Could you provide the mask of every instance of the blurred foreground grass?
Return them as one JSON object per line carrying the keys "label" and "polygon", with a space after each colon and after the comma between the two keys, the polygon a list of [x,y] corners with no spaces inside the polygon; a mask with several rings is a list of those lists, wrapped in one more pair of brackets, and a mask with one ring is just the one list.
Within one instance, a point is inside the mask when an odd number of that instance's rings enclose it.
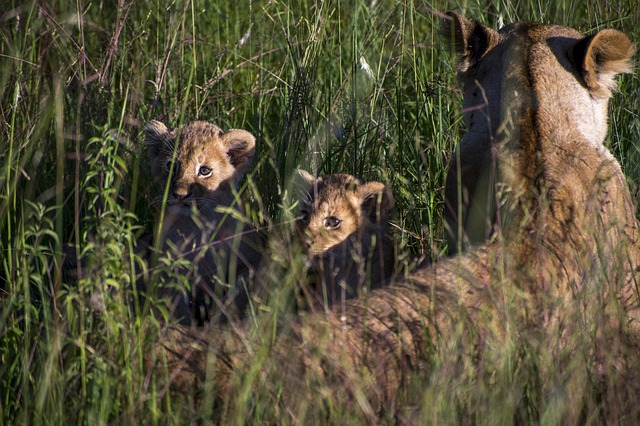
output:
{"label": "blurred foreground grass", "polygon": [[[635,0],[607,1],[484,2],[358,1],[123,1],[8,2],[0,12],[0,414],[4,423],[185,423],[198,418],[159,390],[144,357],[163,333],[162,308],[148,303],[129,310],[138,258],[133,248],[138,238],[151,232],[154,217],[153,198],[155,194],[140,133],[144,122],[157,118],[172,126],[197,118],[213,121],[223,128],[244,128],[258,137],[257,161],[246,179],[245,198],[254,222],[268,230],[283,219],[281,201],[293,170],[300,167],[321,175],[340,171],[391,183],[396,199],[394,221],[405,251],[412,256],[435,257],[443,250],[442,189],[448,156],[463,132],[453,59],[438,39],[439,12],[456,9],[489,25],[523,19],[568,25],[585,32],[614,26],[640,41],[640,11]],[[455,372],[437,368],[456,352],[434,355],[434,377],[416,387],[413,404],[432,422],[508,423],[523,419],[554,423],[554,415],[573,401],[553,384],[553,360],[545,359],[544,348],[529,347],[525,339],[495,356],[501,368],[488,377],[486,371]],[[640,82],[636,74],[623,77],[611,107],[609,146],[620,161],[633,189],[640,176],[639,140]],[[71,245],[86,267],[78,281],[63,272],[65,247]],[[358,419],[358,408],[345,405],[333,409],[326,423]],[[275,421],[258,415],[270,400],[254,400],[244,421]],[[96,314],[96,293],[107,308]]]}

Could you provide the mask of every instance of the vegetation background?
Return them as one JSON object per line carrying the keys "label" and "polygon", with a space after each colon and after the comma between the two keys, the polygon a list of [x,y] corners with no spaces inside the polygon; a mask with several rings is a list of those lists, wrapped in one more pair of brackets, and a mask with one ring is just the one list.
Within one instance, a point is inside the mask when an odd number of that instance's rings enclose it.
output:
{"label": "vegetation background", "polygon": [[[137,239],[152,232],[156,191],[149,176],[141,129],[146,120],[158,119],[173,127],[195,118],[213,121],[223,128],[244,128],[258,137],[255,165],[245,180],[245,198],[254,222],[267,229],[288,218],[281,208],[290,175],[299,166],[319,175],[341,172],[391,183],[397,201],[393,222],[406,253],[433,259],[443,251],[442,192],[448,157],[463,132],[454,58],[437,36],[441,13],[456,9],[491,26],[522,20],[568,25],[587,33],[606,27],[619,28],[640,44],[640,9],[636,0],[530,0],[518,1],[322,0],[48,1],[4,1],[0,16],[0,424],[188,423],[199,418],[159,389],[145,356],[162,335],[163,321],[148,304],[128,309],[139,259],[134,249]],[[525,419],[552,423],[564,404],[572,404],[570,392],[549,400],[541,390],[550,388],[536,370],[545,359],[536,352],[524,352],[505,362],[504,369],[491,378],[443,372],[416,397],[418,411],[433,421],[501,423]],[[611,103],[608,146],[621,163],[634,192],[640,175],[640,119],[640,82],[637,73],[620,78],[620,90]],[[238,422],[276,422],[277,413],[259,409],[271,401],[254,399]],[[343,406],[331,410],[326,422],[358,419],[356,407]],[[64,264],[80,259],[84,267],[78,278],[67,273]]]}

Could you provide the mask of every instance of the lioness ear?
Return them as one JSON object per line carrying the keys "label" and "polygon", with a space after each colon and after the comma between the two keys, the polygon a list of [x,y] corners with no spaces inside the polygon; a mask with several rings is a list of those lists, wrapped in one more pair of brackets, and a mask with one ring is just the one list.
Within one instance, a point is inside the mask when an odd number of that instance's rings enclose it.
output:
{"label": "lioness ear", "polygon": [[635,48],[628,37],[622,32],[611,29],[605,29],[596,34],[582,39],[575,45],[572,52],[574,64],[582,75],[587,87],[595,91],[605,91],[606,95],[617,86],[613,78],[618,74],[630,72],[631,68],[630,59],[635,52]]}
{"label": "lioness ear", "polygon": [[226,150],[227,155],[232,165],[239,171],[243,171],[249,164],[252,159],[255,152],[255,137],[250,133],[244,130],[234,129],[225,133],[220,136],[221,141]]}
{"label": "lioness ear", "polygon": [[144,128],[145,136],[145,143],[147,147],[147,153],[150,160],[158,156],[166,145],[170,142],[174,135],[162,122],[156,120],[152,120],[146,124]]}
{"label": "lioness ear", "polygon": [[455,12],[449,11],[446,15],[442,23],[441,30],[442,37],[448,42],[450,47],[460,56],[459,65],[459,69],[462,73],[469,68],[471,64],[481,58],[484,53],[495,44],[499,34],[494,30],[487,27],[474,20],[470,20]]}
{"label": "lioness ear", "polygon": [[393,195],[391,189],[382,183],[378,182],[369,182],[358,187],[356,191],[358,195],[362,198],[362,210],[372,223],[385,223],[389,218],[391,210],[393,206]]}

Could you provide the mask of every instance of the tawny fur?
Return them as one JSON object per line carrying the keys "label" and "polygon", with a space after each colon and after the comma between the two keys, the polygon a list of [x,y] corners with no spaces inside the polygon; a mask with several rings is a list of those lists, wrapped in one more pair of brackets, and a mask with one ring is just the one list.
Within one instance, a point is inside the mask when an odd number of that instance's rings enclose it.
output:
{"label": "tawny fur", "polygon": [[[332,406],[347,397],[362,410],[362,416],[373,416],[390,409],[410,388],[408,380],[416,371],[427,375],[434,350],[446,348],[451,336],[466,336],[469,352],[488,353],[506,343],[501,336],[514,336],[506,327],[516,327],[553,353],[558,365],[567,365],[574,353],[572,336],[592,326],[595,331],[587,343],[594,353],[613,358],[618,369],[610,378],[633,377],[634,371],[627,371],[620,347],[637,344],[639,328],[638,295],[635,280],[639,256],[635,211],[620,166],[602,144],[606,123],[606,106],[612,75],[623,70],[634,50],[625,34],[608,30],[607,36],[587,39],[572,29],[556,26],[522,23],[506,26],[498,32],[450,12],[442,31],[460,57],[460,78],[464,93],[465,120],[468,130],[461,145],[462,182],[468,182],[467,168],[483,170],[488,157],[495,161],[500,223],[492,240],[415,272],[408,281],[372,291],[367,297],[348,300],[338,314],[301,315],[269,346],[268,358],[254,356],[251,348],[259,347],[242,339],[247,334],[225,329],[205,330],[195,335],[182,328],[171,329],[156,354],[168,368],[174,389],[185,392],[201,381],[212,382],[222,401],[232,401],[240,388],[237,381],[250,368],[260,368],[259,386],[274,386],[273,401],[282,407],[281,414],[296,419],[311,407]],[[580,407],[567,407],[563,415],[566,423],[579,422]],[[223,404],[221,409],[231,412],[239,407]],[[588,76],[595,65],[595,81]],[[632,411],[635,404],[620,404]]]}
{"label": "tawny fur", "polygon": [[[577,31],[565,27],[523,23],[511,25],[498,32],[474,21],[458,19],[455,25],[447,26],[444,31],[449,33],[452,48],[459,56],[459,79],[463,92],[464,121],[467,131],[449,164],[445,193],[445,214],[448,227],[449,250],[452,254],[470,245],[484,242],[500,223],[497,207],[502,178],[496,155],[502,144],[509,140],[518,140],[524,130],[522,120],[541,120],[547,124],[538,139],[545,140],[552,138],[574,140],[574,144],[587,144],[609,155],[603,144],[607,129],[608,103],[615,85],[614,75],[629,71],[634,48],[627,36],[615,30],[604,30],[592,36],[584,37]],[[527,117],[534,105],[538,106],[534,117]],[[512,65],[503,68],[504,60],[510,61]],[[538,160],[531,157],[530,168]],[[530,93],[531,87],[538,93]]]}
{"label": "tawny fur", "polygon": [[[203,121],[194,121],[186,124],[179,129],[169,129],[160,121],[150,121],[145,128],[145,138],[151,170],[157,184],[159,194],[163,194],[168,182],[168,195],[162,219],[157,222],[159,227],[155,244],[162,254],[169,252],[173,258],[183,258],[189,261],[189,266],[176,271],[178,275],[185,275],[190,285],[190,294],[178,291],[169,293],[174,299],[174,316],[189,325],[194,317],[201,323],[203,319],[200,312],[206,296],[219,299],[228,292],[242,294],[260,259],[261,241],[255,229],[249,224],[238,219],[244,216],[241,203],[237,193],[239,180],[243,177],[255,151],[255,138],[248,131],[235,129],[225,132],[216,125]],[[225,299],[235,300],[235,296]]]}
{"label": "tawny fur", "polygon": [[380,182],[364,182],[348,174],[336,174],[315,178],[303,170],[299,170],[300,212],[297,227],[311,265],[311,271],[315,276],[315,283],[309,296],[316,301],[333,303],[381,286],[391,279],[395,264],[394,245],[389,230],[388,222],[393,202],[393,196],[390,189]]}

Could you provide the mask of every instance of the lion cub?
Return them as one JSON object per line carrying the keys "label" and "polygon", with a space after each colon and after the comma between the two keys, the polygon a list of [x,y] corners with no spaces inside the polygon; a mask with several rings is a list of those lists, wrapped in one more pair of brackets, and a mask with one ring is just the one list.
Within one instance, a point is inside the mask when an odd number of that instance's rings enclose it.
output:
{"label": "lion cub", "polygon": [[344,297],[352,297],[368,289],[381,286],[391,278],[395,264],[395,251],[393,242],[388,229],[388,221],[393,202],[393,196],[391,190],[380,182],[363,182],[349,174],[334,174],[315,178],[302,169],[298,171],[301,182],[301,206],[297,226],[299,234],[304,244],[316,282],[312,287],[312,296],[330,304]]}
{"label": "lion cub", "polygon": [[255,228],[241,219],[244,215],[237,192],[238,184],[251,161],[255,151],[255,137],[245,130],[230,130],[225,132],[216,125],[203,121],[194,121],[186,124],[180,129],[169,129],[160,121],[151,121],[145,127],[145,140],[152,173],[162,192],[169,185],[164,215],[158,222],[159,227],[154,246],[174,258],[187,260],[187,266],[177,267],[176,276],[180,278],[184,276],[190,287],[190,291],[169,292],[173,299],[173,315],[189,325],[194,317],[200,325],[209,315],[209,307],[205,300],[206,295],[234,300],[226,293],[233,292],[243,294],[249,277],[259,262],[262,243]]}

